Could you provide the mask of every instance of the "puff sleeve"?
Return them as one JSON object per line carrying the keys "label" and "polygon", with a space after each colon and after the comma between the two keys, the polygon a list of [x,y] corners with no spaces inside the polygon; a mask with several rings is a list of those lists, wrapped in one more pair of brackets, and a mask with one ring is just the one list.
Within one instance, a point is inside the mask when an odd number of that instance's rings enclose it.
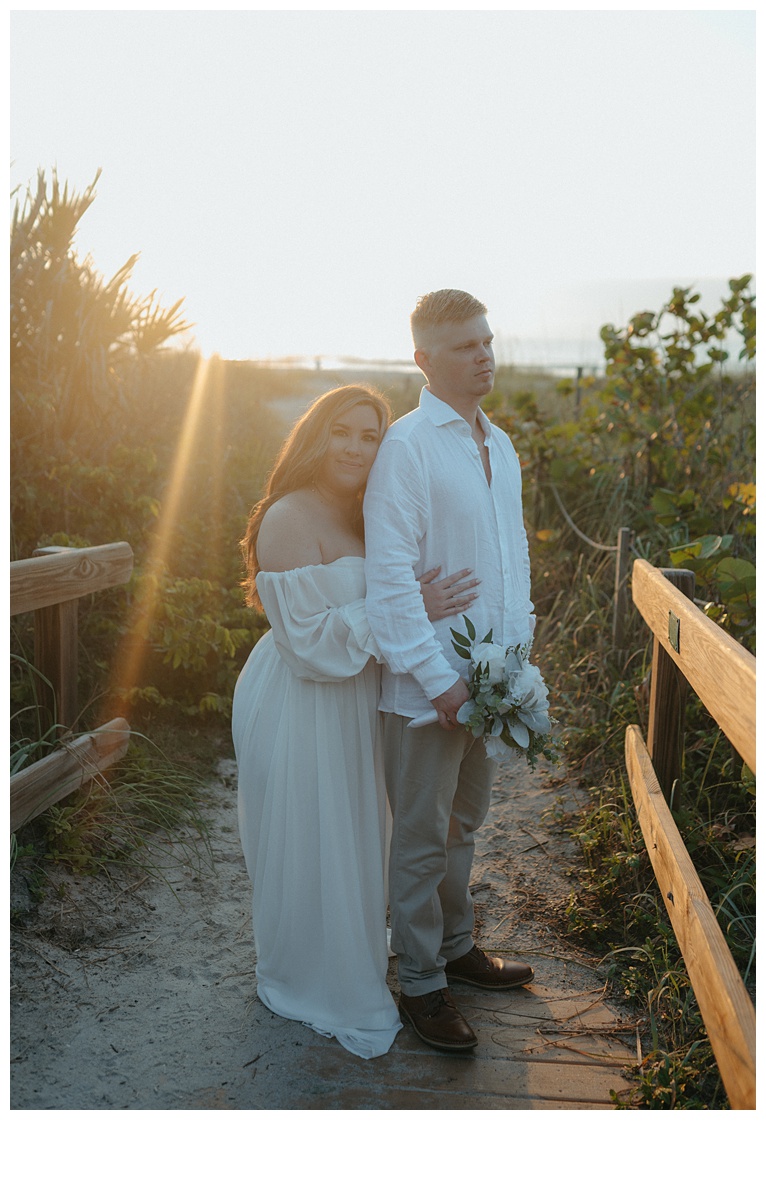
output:
{"label": "puff sleeve", "polygon": [[[281,573],[259,572],[256,583],[259,595],[271,627],[274,642],[281,657],[296,677],[317,682],[331,682],[347,679],[361,672],[371,658],[380,662],[380,652],[367,620],[364,598],[345,603],[340,601],[348,595],[348,587],[343,585],[342,572],[328,570],[333,564],[302,567]],[[362,560],[350,560],[350,566],[357,564],[363,575]]]}

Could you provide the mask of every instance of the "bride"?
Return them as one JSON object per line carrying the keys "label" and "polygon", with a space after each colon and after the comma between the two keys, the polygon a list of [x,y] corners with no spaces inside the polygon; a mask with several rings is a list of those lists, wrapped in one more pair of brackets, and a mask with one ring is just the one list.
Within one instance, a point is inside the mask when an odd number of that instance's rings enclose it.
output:
{"label": "bride", "polygon": [[[232,727],[237,764],[240,835],[253,891],[252,902],[258,996],[273,1013],[302,1022],[365,1059],[386,1053],[402,1025],[386,982],[387,960],[384,876],[386,801],[378,723],[379,653],[366,621],[362,500],[367,477],[391,417],[387,401],[371,387],[351,385],[321,395],[296,424],[280,452],[260,503],[253,510],[242,546],[247,566],[246,595],[249,605],[263,607],[272,629],[253,648],[234,692]],[[474,598],[467,570],[437,582],[438,566],[421,578],[424,602],[431,619],[464,611]]]}

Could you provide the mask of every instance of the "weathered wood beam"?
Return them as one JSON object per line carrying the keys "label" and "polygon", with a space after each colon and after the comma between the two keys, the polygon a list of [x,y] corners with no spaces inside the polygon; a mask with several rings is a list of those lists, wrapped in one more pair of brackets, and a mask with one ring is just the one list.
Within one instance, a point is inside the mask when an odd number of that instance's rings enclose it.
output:
{"label": "weathered wood beam", "polygon": [[42,712],[41,717],[43,728],[49,728],[55,723],[66,730],[75,730],[78,713],[78,600],[70,600],[60,604],[52,605],[36,610],[34,614],[35,628],[34,646],[35,652],[35,666],[40,675],[35,678],[37,702]]}
{"label": "weathered wood beam", "polygon": [[[755,701],[755,657],[702,613],[657,569],[644,560],[637,560],[633,565],[632,588],[634,602],[652,631],[661,641],[664,651],[680,669],[726,736],[751,770],[756,771]],[[672,617],[678,620],[678,651],[670,642],[669,621]]]}
{"label": "weathered wood beam", "polygon": [[644,839],[665,904],[679,945],[731,1106],[736,1109],[755,1109],[755,1011],[720,927],[662,793],[639,727],[632,725],[626,729],[625,749],[627,769],[632,793]]}
{"label": "weathered wood beam", "polygon": [[69,795],[123,756],[128,748],[131,727],[124,718],[116,718],[95,731],[83,735],[11,777],[10,784],[10,832],[12,833],[55,803]]}
{"label": "weathered wood beam", "polygon": [[129,581],[133,567],[133,551],[127,542],[118,542],[95,547],[76,549],[61,549],[56,553],[10,562],[10,612],[11,616],[71,600]]}
{"label": "weathered wood beam", "polygon": [[[653,640],[650,699],[646,742],[663,794],[672,798],[674,783],[680,779],[683,750],[686,702],[688,691],[688,683],[683,672],[666,651],[664,644],[669,640],[667,627],[663,638],[656,635]],[[685,570],[666,570],[661,573],[689,600],[693,600],[695,584],[694,572]]]}

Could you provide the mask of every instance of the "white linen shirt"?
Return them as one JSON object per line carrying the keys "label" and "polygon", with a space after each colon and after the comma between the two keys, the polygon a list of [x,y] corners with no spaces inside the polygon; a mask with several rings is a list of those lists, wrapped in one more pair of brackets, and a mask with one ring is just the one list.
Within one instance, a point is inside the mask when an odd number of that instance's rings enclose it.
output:
{"label": "white linen shirt", "polygon": [[479,579],[478,596],[467,612],[480,641],[491,629],[494,640],[507,646],[530,642],[534,629],[528,545],[522,515],[520,462],[509,437],[478,411],[490,462],[491,485],[487,481],[480,453],[466,419],[423,387],[418,408],[399,419],[388,429],[369,476],[364,505],[368,621],[384,659],[380,709],[413,718],[434,711],[429,701],[449,689],[460,676],[467,679],[467,663],[453,649],[450,628],[466,633],[462,615],[429,622],[417,579],[430,568],[441,565],[440,578],[467,567]]}

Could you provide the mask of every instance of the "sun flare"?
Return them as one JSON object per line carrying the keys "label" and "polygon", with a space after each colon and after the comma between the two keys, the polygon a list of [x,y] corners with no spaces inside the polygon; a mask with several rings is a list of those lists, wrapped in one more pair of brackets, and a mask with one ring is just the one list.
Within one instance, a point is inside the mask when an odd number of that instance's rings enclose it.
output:
{"label": "sun flare", "polygon": [[[187,489],[196,482],[190,473],[195,457],[202,414],[210,401],[220,403],[222,392],[222,364],[216,355],[209,358],[199,357],[167,486],[162,498],[159,518],[139,583],[128,629],[115,659],[112,686],[129,707],[132,692],[138,685],[152,638],[163,573],[165,572],[182,512],[182,503]],[[206,482],[218,496],[220,481],[211,480]]]}

